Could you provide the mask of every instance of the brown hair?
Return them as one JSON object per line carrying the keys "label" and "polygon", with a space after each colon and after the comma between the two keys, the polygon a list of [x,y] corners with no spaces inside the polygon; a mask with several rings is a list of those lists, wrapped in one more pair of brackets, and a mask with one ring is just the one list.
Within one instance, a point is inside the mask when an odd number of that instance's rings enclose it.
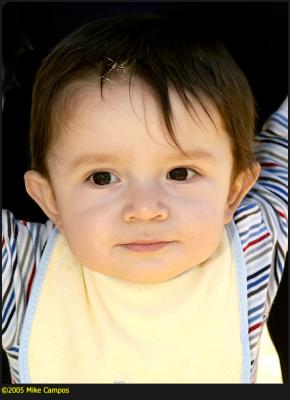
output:
{"label": "brown hair", "polygon": [[79,80],[91,80],[92,75],[98,78],[101,91],[109,74],[125,69],[130,75],[130,81],[133,76],[137,76],[144,80],[153,90],[161,110],[169,135],[178,147],[172,126],[172,112],[169,99],[169,87],[174,88],[189,111],[192,107],[189,95],[197,99],[210,117],[203,99],[209,99],[215,106],[222,118],[227,132],[231,139],[234,162],[234,176],[252,166],[254,161],[252,146],[255,124],[255,107],[253,95],[245,76],[222,43],[214,39],[197,36],[184,26],[179,25],[177,30],[173,20],[157,16],[147,15],[129,15],[100,19],[83,26],[62,40],[48,55],[43,61],[36,75],[32,96],[30,135],[31,166],[48,178],[47,156],[55,139],[54,118],[56,101],[68,85]]}

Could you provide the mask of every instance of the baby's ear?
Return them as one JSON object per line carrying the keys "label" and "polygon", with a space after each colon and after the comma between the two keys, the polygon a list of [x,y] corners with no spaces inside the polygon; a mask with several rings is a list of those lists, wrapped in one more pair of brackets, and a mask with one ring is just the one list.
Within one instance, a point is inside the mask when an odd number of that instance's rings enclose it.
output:
{"label": "baby's ear", "polygon": [[53,191],[52,187],[48,179],[44,177],[38,172],[34,170],[28,170],[24,175],[25,186],[26,190],[29,195],[40,207],[50,220],[60,229],[60,220],[59,213],[56,200]]}
{"label": "baby's ear", "polygon": [[256,162],[252,168],[245,171],[241,172],[231,185],[227,201],[224,217],[224,224],[231,222],[234,213],[246,195],[251,189],[253,187],[259,176],[260,170],[260,165]]}

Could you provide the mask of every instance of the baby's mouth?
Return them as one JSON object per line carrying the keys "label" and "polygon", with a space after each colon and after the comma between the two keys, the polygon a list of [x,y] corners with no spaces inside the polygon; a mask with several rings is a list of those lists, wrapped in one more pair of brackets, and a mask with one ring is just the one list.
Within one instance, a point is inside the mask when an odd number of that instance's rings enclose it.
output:
{"label": "baby's mouth", "polygon": [[130,243],[122,244],[120,246],[130,251],[137,252],[149,252],[161,250],[173,243],[172,241],[163,241],[148,240],[144,241],[138,241]]}

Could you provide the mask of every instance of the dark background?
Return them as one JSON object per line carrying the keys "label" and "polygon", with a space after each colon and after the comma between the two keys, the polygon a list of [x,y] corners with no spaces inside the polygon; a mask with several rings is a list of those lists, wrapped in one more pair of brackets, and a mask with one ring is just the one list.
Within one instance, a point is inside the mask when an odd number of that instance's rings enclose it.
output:
{"label": "dark background", "polygon": [[178,30],[178,24],[189,24],[193,30],[212,33],[224,42],[248,78],[258,105],[258,118],[257,130],[267,116],[279,106],[287,93],[287,22],[287,3],[71,3],[7,3],[3,10],[3,50],[4,62],[18,41],[24,39],[20,34],[25,35],[33,49],[22,53],[12,65],[19,85],[7,92],[3,111],[3,192],[2,207],[11,209],[17,217],[25,219],[43,221],[45,218],[40,210],[25,193],[23,182],[23,174],[29,167],[27,144],[32,81],[40,61],[61,38],[80,25],[99,17],[131,11],[148,11],[176,17],[176,21],[171,28]]}
{"label": "dark background", "polygon": [[[288,43],[287,39],[288,17],[288,3],[166,3],[75,3],[6,3],[2,9],[3,56],[6,78],[5,100],[2,117],[2,187],[3,191],[2,206],[14,212],[16,218],[42,222],[47,219],[35,203],[29,198],[24,189],[23,174],[29,168],[28,145],[29,113],[30,113],[32,81],[40,61],[61,38],[79,26],[99,17],[129,12],[142,12],[147,11],[176,18],[171,28],[178,30],[179,24],[187,24],[192,27],[192,31],[210,32],[223,41],[248,78],[257,102],[258,110],[257,130],[269,114],[275,110],[286,96],[288,88]],[[282,289],[279,290],[269,324],[270,332],[278,350],[286,378],[286,373],[288,351],[287,342],[288,329],[287,306],[287,277],[284,273]],[[5,373],[4,382],[8,381]]]}

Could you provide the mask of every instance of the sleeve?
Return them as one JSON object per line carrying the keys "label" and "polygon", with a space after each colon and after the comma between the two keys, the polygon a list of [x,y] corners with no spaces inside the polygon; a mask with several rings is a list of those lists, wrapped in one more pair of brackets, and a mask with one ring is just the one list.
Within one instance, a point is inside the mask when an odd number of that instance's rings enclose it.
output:
{"label": "sleeve", "polygon": [[246,196],[234,217],[240,236],[248,271],[248,298],[261,298],[262,292],[266,292],[265,307],[266,315],[268,313],[277,291],[285,265],[285,261],[288,248],[288,210],[287,206],[288,194],[288,96],[278,110],[271,115],[264,124],[261,132],[255,136],[254,150],[255,156],[261,167],[259,178],[251,190]]}
{"label": "sleeve", "polygon": [[9,211],[3,209],[2,214],[2,347],[11,357],[18,348],[21,329],[34,277],[37,271],[41,256],[49,234],[53,228],[53,224],[49,221],[45,224],[28,222],[16,220],[13,214]]}
{"label": "sleeve", "polygon": [[288,244],[287,238],[288,234],[287,224],[288,220],[288,96],[278,110],[271,115],[265,123],[261,132],[257,134],[254,146],[255,155],[261,167],[260,175],[257,182],[247,196],[258,204],[262,211],[265,223],[271,233],[275,246],[279,248],[281,253],[281,265],[278,259],[279,268],[282,269],[285,261]]}
{"label": "sleeve", "polygon": [[288,217],[288,126],[288,96],[277,111],[273,113],[265,123],[261,132],[256,137],[254,147],[254,151],[256,158],[259,162],[261,167],[261,172],[258,180],[251,193],[251,197],[256,200],[264,208],[270,208],[274,213],[276,217],[275,225],[277,230],[274,231],[280,236],[284,234],[280,231]]}

